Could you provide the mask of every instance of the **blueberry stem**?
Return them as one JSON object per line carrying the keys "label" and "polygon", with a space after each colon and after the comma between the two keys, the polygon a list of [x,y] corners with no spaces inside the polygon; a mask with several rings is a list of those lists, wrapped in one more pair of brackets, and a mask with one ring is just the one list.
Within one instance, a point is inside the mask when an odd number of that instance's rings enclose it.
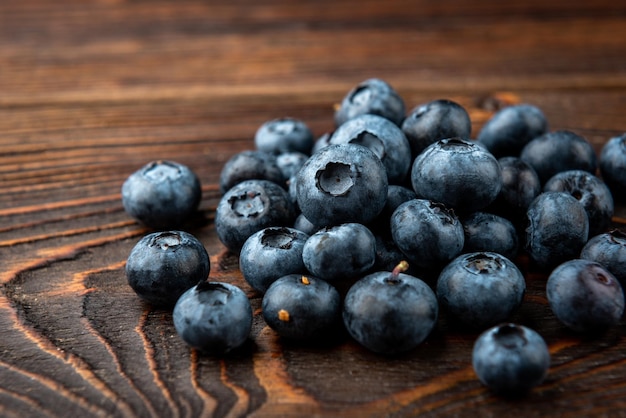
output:
{"label": "blueberry stem", "polygon": [[391,284],[397,284],[401,282],[400,277],[399,279],[399,274],[407,270],[408,270],[409,266],[408,262],[404,260],[401,261],[401,262],[396,265],[392,271],[390,276],[385,279],[385,282]]}

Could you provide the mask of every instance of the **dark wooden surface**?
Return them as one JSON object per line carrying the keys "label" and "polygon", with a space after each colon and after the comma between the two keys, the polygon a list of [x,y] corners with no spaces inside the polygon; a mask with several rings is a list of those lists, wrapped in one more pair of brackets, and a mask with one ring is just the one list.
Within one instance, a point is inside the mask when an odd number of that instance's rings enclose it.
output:
{"label": "dark wooden surface", "polygon": [[[504,400],[492,395],[477,382],[469,361],[475,333],[454,329],[442,318],[430,339],[412,352],[392,359],[371,354],[346,338],[324,347],[297,346],[279,341],[259,316],[260,298],[243,281],[235,257],[224,251],[211,224],[219,197],[217,181],[221,166],[234,152],[253,147],[253,132],[266,120],[289,115],[305,120],[317,136],[333,129],[333,107],[354,84],[371,77],[383,77],[397,89],[410,108],[429,100],[448,97],[467,107],[475,134],[498,106],[526,101],[543,108],[552,129],[570,129],[588,138],[598,150],[608,138],[626,132],[626,3],[618,1],[408,1],[225,1],[24,0],[0,2],[0,338],[0,416],[227,417],[244,416],[505,416],[623,416],[626,403],[626,328],[623,324],[594,339],[568,333],[552,316],[544,295],[545,274],[530,271],[522,258],[518,260],[529,282],[526,300],[513,319],[537,329],[550,345],[553,363],[545,383],[521,400]],[[221,358],[201,355],[186,348],[174,331],[169,312],[150,309],[127,287],[123,268],[130,249],[146,231],[123,212],[119,190],[124,179],[147,161],[162,158],[177,160],[196,170],[203,184],[202,216],[190,229],[211,253],[212,279],[230,281],[247,290],[256,313],[250,342],[239,352]],[[614,221],[621,227],[626,210],[619,207]]]}

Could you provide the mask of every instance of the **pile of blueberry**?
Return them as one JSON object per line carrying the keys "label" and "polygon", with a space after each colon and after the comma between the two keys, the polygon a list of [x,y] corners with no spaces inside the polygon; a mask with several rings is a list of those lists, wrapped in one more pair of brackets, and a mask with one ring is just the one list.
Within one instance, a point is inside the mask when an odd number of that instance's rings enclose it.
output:
{"label": "pile of blueberry", "polygon": [[[335,109],[335,130],[316,139],[304,122],[290,117],[266,121],[255,134],[255,148],[233,155],[222,168],[220,180],[221,199],[216,209],[215,228],[221,242],[238,257],[243,278],[262,296],[262,314],[266,324],[284,339],[322,339],[340,327],[362,346],[381,354],[405,353],[424,341],[436,325],[441,308],[452,320],[480,332],[471,357],[479,380],[498,393],[521,393],[540,383],[547,373],[551,358],[542,336],[527,327],[507,322],[523,300],[527,282],[514,261],[524,251],[534,267],[550,274],[545,291],[552,311],[564,325],[580,333],[598,332],[619,323],[625,308],[622,286],[626,277],[626,234],[610,229],[615,199],[626,191],[626,134],[609,140],[598,158],[586,138],[569,131],[549,131],[544,113],[532,104],[510,105],[496,112],[472,140],[470,118],[464,107],[450,100],[434,100],[406,112],[402,97],[385,80],[369,79],[354,87]],[[190,347],[213,353],[224,353],[243,344],[251,331],[252,309],[244,292],[232,284],[207,281],[211,265],[205,249],[193,235],[175,229],[198,208],[201,184],[191,169],[172,161],[154,161],[130,176],[122,188],[123,205],[130,215],[158,231],[144,237],[131,252],[126,267],[128,282],[138,295],[154,305],[172,307],[175,329]]]}

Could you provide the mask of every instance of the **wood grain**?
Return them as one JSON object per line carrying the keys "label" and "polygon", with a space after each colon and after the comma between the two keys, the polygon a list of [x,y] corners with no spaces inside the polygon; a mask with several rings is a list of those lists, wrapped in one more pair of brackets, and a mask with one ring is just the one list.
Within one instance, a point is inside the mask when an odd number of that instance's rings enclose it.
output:
{"label": "wood grain", "polygon": [[[537,329],[549,344],[553,362],[547,380],[526,397],[515,400],[499,399],[479,384],[471,368],[470,351],[477,333],[459,329],[442,317],[430,338],[413,352],[392,358],[371,354],[343,335],[325,343],[306,345],[281,341],[262,321],[259,296],[243,281],[236,257],[226,251],[217,238],[212,222],[219,197],[218,179],[222,164],[235,152],[253,147],[253,134],[264,121],[285,115],[303,119],[317,135],[334,130],[333,107],[353,85],[369,77],[383,77],[399,91],[409,108],[440,97],[457,101],[471,113],[474,135],[499,106],[529,102],[543,108],[552,129],[570,129],[588,138],[597,150],[611,137],[626,132],[626,3],[613,1],[571,2],[562,0],[513,2],[444,0],[440,1],[216,1],[28,0],[0,3],[0,349],[0,417],[71,416],[144,417],[411,416],[622,416],[626,403],[626,343],[624,323],[595,339],[567,332],[552,315],[545,297],[545,274],[531,269],[523,256],[518,261],[527,279],[528,290],[523,306],[512,319]],[[131,248],[148,230],[132,220],[121,208],[120,187],[126,177],[145,163],[158,158],[174,159],[194,169],[204,185],[200,213],[188,226],[211,254],[211,278],[237,284],[246,291],[256,312],[250,340],[242,349],[221,358],[189,350],[174,332],[170,313],[142,304],[125,282],[124,265]],[[626,229],[626,209],[619,206],[614,225]]]}

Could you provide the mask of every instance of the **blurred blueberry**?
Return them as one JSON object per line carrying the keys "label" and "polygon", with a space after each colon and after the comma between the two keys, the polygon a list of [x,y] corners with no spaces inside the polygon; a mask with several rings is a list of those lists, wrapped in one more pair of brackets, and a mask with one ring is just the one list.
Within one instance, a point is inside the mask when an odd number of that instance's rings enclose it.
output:
{"label": "blurred blueberry", "polygon": [[518,230],[522,229],[526,227],[526,214],[531,202],[541,193],[542,189],[540,180],[537,174],[531,166],[519,158],[515,157],[503,157],[498,160],[501,168],[502,176],[502,187],[494,202],[486,209],[508,219],[515,225]]}
{"label": "blurred blueberry", "polygon": [[472,363],[474,371],[482,383],[497,394],[514,397],[523,395],[536,386],[542,383],[546,376],[550,365],[550,355],[547,344],[537,332],[524,326],[510,323],[504,323],[484,331],[477,339],[472,350]]}
{"label": "blurred blueberry", "polygon": [[614,203],[613,198],[609,189],[600,179],[592,174],[582,170],[570,170],[558,173],[549,180],[544,186],[544,191],[550,191],[565,192],[570,194],[578,200],[584,207],[587,213],[589,222],[589,237],[594,236],[600,233],[605,232],[610,225],[614,210]]}
{"label": "blurred blueberry", "polygon": [[383,163],[390,183],[399,184],[406,178],[412,162],[410,148],[408,141],[399,127],[389,120],[380,116],[368,114],[363,114],[348,120],[337,128],[330,139],[330,144],[341,144],[350,143],[364,146],[370,149]]}
{"label": "blurred blueberry", "polygon": [[311,235],[320,229],[316,227],[316,226],[309,221],[304,215],[305,214],[300,213],[296,218],[294,222],[293,228],[294,228],[308,235]]}
{"label": "blurred blueberry", "polygon": [[283,276],[294,273],[307,273],[302,258],[302,253],[305,241],[310,237],[302,232],[292,228],[284,227],[267,227],[253,234],[245,241],[239,256],[239,265],[241,273],[250,286],[262,294],[274,281]]}
{"label": "blurred blueberry", "polygon": [[405,107],[403,99],[399,95],[386,81],[376,78],[364,80],[348,92],[335,112],[335,122],[338,127],[348,120],[363,114],[372,114],[381,116],[387,118],[400,127],[405,115]]}
{"label": "blurred blueberry", "polygon": [[611,190],[615,199],[623,202],[626,195],[626,133],[619,136],[610,138],[603,146],[600,154],[599,165],[602,178]]}
{"label": "blurred blueberry", "polygon": [[450,100],[441,99],[429,102],[415,107],[407,116],[402,125],[402,130],[406,136],[410,144],[413,159],[427,147],[432,144],[442,139],[458,137],[465,138],[469,138],[471,134],[471,123],[469,115],[465,109],[457,103]]}
{"label": "blurred blueberry", "polygon": [[427,284],[418,278],[394,270],[394,272],[377,272],[366,276],[355,283],[348,291],[344,300],[343,315],[343,322],[350,335],[360,344],[373,352],[385,354],[395,354],[408,351],[416,347],[426,339],[436,325],[438,314],[438,306],[435,294]]}
{"label": "blurred blueberry", "polygon": [[463,227],[454,212],[442,204],[422,199],[413,199],[400,205],[393,214],[391,220],[391,233],[394,241],[398,247],[405,255],[411,265],[426,269],[438,270],[462,252],[464,244],[464,234]]}
{"label": "blurred blueberry", "polygon": [[494,252],[498,253],[511,260],[517,256],[518,250],[518,236],[514,225],[507,219],[494,214],[483,212],[475,212],[467,216],[461,218],[465,236],[463,252],[477,252],[481,251]]}
{"label": "blurred blueberry", "polygon": [[498,158],[506,156],[518,156],[525,145],[533,139],[547,132],[548,124],[545,116],[541,110],[535,106],[527,104],[520,104],[502,108],[491,117],[483,127],[478,135],[477,140],[484,145],[492,154]]}
{"label": "blurred blueberry", "polygon": [[272,226],[291,226],[295,218],[295,213],[287,192],[277,184],[266,180],[253,179],[240,182],[225,193],[217,206],[215,218],[215,228],[220,241],[231,251],[237,254],[249,236],[262,229]]}
{"label": "blurred blueberry", "polygon": [[266,324],[282,337],[291,339],[306,340],[316,339],[321,340],[328,338],[329,332],[334,331],[341,323],[341,298],[338,291],[331,285],[325,281],[315,277],[296,274],[292,274],[281,277],[272,284],[262,298],[262,314]]}
{"label": "blurred blueberry", "polygon": [[608,232],[597,235],[591,238],[585,245],[581,251],[580,258],[600,263],[619,280],[623,288],[626,284],[626,234],[618,229],[615,229]]}
{"label": "blurred blueberry", "polygon": [[122,201],[125,211],[131,216],[147,226],[156,229],[169,229],[180,226],[197,210],[201,199],[201,184],[195,173],[186,166],[172,161],[154,161],[149,163],[129,176],[123,184],[122,189]]}
{"label": "blurred blueberry", "polygon": [[220,191],[223,194],[235,185],[245,180],[256,179],[262,179],[271,181],[284,187],[287,178],[281,169],[278,165],[276,156],[265,152],[250,150],[245,150],[234,155],[225,163],[220,174]]}
{"label": "blurred blueberry", "polygon": [[210,261],[207,252],[202,243],[192,235],[183,231],[164,231],[149,234],[143,237],[132,249],[126,263],[125,270],[128,283],[138,296],[157,307],[172,307],[176,302],[183,292],[200,282],[206,280],[210,271]]}
{"label": "blurred blueberry", "polygon": [[311,235],[305,242],[302,255],[304,264],[310,273],[324,280],[331,281],[356,278],[370,269],[374,264],[376,256],[375,238],[371,231],[362,224],[354,223],[346,223],[340,225],[324,228]]}
{"label": "blurred blueberry", "polygon": [[475,252],[460,255],[448,264],[442,271],[437,281],[436,293],[441,308],[446,310],[453,319],[473,328],[478,329],[484,329],[497,324],[508,319],[513,312],[521,305],[526,288],[524,276],[512,261],[502,255],[491,252]]}
{"label": "blurred blueberry", "polygon": [[273,154],[278,154],[292,152],[300,152],[309,155],[314,143],[314,138],[312,133],[308,126],[301,120],[293,118],[286,117],[271,120],[264,123],[260,126],[255,134],[254,140],[257,150]]}
{"label": "blurred blueberry", "polygon": [[212,354],[223,354],[241,346],[247,340],[251,330],[252,322],[252,311],[250,303],[244,292],[233,284],[214,282],[203,282],[189,289],[180,298],[173,309],[173,322],[178,335],[191,347]]}
{"label": "blurred blueberry", "polygon": [[595,174],[597,167],[597,158],[594,150],[590,143],[583,137],[572,132],[562,130],[547,133],[535,138],[525,145],[520,154],[520,158],[527,163],[531,165],[538,175],[542,184],[545,184],[551,177],[560,172],[570,170],[583,170]]}
{"label": "blurred blueberry", "polygon": [[320,227],[350,222],[367,223],[371,221],[382,211],[387,197],[388,181],[384,166],[378,157],[368,148],[353,144],[340,144],[327,146],[310,157],[298,173],[296,183],[297,202],[300,209],[309,221]]}
{"label": "blurred blueberry", "polygon": [[329,142],[332,136],[332,132],[327,132],[318,137],[313,146],[311,154],[313,154],[317,152],[323,148],[331,144]]}
{"label": "blurred blueberry", "polygon": [[548,279],[546,287],[547,298],[553,312],[559,321],[572,330],[583,333],[599,333],[619,323],[624,311],[624,296],[622,288],[618,280],[606,269],[600,264],[594,261],[579,259],[574,259],[561,264],[553,270]]}
{"label": "blurred blueberry", "polygon": [[485,208],[495,200],[502,188],[502,176],[500,166],[496,158],[483,148],[472,141],[456,138],[441,140],[431,145],[415,158],[412,168],[411,179],[413,188],[419,198],[432,200],[442,203],[458,212],[474,212]]}
{"label": "blurred blueberry", "polygon": [[284,178],[287,179],[294,177],[309,157],[309,156],[300,152],[288,152],[276,156],[276,163],[282,173]]}
{"label": "blurred blueberry", "polygon": [[578,257],[588,238],[589,223],[586,212],[582,204],[570,194],[563,192],[543,192],[531,204],[528,210],[528,227],[526,231],[526,248],[531,258],[539,268],[549,269],[567,260]]}

